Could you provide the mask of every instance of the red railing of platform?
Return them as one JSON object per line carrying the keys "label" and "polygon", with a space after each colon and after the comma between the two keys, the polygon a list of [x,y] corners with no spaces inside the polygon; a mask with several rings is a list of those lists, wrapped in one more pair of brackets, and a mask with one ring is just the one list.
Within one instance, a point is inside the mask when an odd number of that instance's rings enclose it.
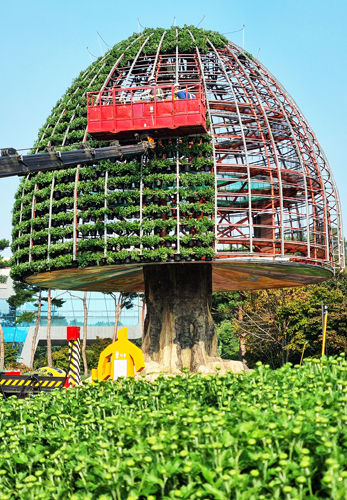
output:
{"label": "red railing of platform", "polygon": [[135,133],[149,133],[155,137],[173,137],[206,133],[206,119],[205,96],[201,84],[182,85],[177,93],[174,85],[136,87],[106,90],[99,92],[91,92],[87,94],[87,105],[88,133],[100,139],[133,139]]}

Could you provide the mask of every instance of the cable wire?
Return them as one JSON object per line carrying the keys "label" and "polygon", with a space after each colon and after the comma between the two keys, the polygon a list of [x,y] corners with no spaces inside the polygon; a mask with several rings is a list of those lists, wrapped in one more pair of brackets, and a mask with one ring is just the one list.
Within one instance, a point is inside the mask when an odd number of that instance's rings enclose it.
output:
{"label": "cable wire", "polygon": [[199,23],[196,27],[197,29],[198,27],[205,18],[205,14]]}
{"label": "cable wire", "polygon": [[90,55],[91,56],[95,58],[96,59],[98,59],[98,57],[92,54],[91,53],[89,50],[88,46],[87,49],[87,50]]}
{"label": "cable wire", "polygon": [[222,33],[222,35],[236,33],[242,31],[243,31],[244,27],[239,30],[234,31],[232,32]]}
{"label": "cable wire", "polygon": [[141,23],[138,17],[138,22],[140,26],[144,29],[146,29]]}
{"label": "cable wire", "polygon": [[103,58],[104,56],[104,55],[101,44],[100,39],[100,37],[97,31],[98,40],[100,49],[102,56]]}
{"label": "cable wire", "polygon": [[97,32],[97,33],[101,39],[107,47],[111,48],[112,47],[108,45],[104,40],[98,31]]}

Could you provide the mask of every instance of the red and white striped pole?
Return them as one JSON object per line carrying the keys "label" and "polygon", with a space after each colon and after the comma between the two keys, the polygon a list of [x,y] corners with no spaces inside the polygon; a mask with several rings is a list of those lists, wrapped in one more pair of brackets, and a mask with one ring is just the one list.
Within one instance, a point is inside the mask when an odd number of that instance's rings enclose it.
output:
{"label": "red and white striped pole", "polygon": [[80,364],[81,351],[80,350],[80,327],[73,326],[69,326],[67,329],[67,340],[69,343],[69,351],[70,367],[68,375],[70,385],[77,385],[81,383]]}

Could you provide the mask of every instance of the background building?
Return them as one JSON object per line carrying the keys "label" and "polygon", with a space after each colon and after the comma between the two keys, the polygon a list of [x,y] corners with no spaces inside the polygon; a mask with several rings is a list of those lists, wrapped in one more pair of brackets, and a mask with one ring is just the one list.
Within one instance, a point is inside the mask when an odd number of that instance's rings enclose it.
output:
{"label": "background building", "polygon": [[[17,310],[12,310],[6,300],[13,294],[12,280],[10,276],[10,268],[0,269],[0,322],[4,331],[5,341],[20,346],[20,361],[29,365],[32,340],[35,325],[35,321],[29,324],[19,325],[15,324],[15,316],[25,311],[35,311],[35,303],[29,303]],[[88,316],[88,338],[87,343],[93,343],[98,338],[112,338],[115,319],[114,299],[108,295],[98,292],[88,292],[87,298]],[[84,317],[82,300],[84,293],[72,291],[71,295],[67,292],[60,296],[65,302],[61,308],[52,306],[52,318],[51,329],[52,345],[66,345],[66,326],[83,326]],[[118,325],[119,329],[124,326],[129,327],[129,338],[133,339],[142,338],[142,324],[141,320],[142,300],[136,299],[131,309],[123,310]],[[39,327],[39,332],[37,345],[46,345],[47,319],[47,302],[43,301]],[[51,297],[53,297],[65,291],[54,290]],[[43,297],[47,297],[47,290],[42,290]],[[83,328],[81,328],[81,336],[83,339]]]}

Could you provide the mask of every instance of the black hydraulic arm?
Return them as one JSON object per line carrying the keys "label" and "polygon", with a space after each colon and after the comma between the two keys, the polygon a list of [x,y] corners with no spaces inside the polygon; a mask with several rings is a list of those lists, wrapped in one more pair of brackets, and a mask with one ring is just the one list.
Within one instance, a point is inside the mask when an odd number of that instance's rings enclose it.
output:
{"label": "black hydraulic arm", "polygon": [[52,150],[47,152],[29,155],[19,155],[15,149],[11,148],[1,150],[0,163],[0,177],[21,176],[31,173],[42,171],[73,167],[79,164],[90,164],[101,160],[121,158],[126,155],[145,154],[148,149],[153,149],[155,145],[153,142],[142,141],[137,144],[133,145],[120,146],[119,144],[94,149],[89,147],[85,144],[80,144],[79,149],[68,151],[56,151]]}

